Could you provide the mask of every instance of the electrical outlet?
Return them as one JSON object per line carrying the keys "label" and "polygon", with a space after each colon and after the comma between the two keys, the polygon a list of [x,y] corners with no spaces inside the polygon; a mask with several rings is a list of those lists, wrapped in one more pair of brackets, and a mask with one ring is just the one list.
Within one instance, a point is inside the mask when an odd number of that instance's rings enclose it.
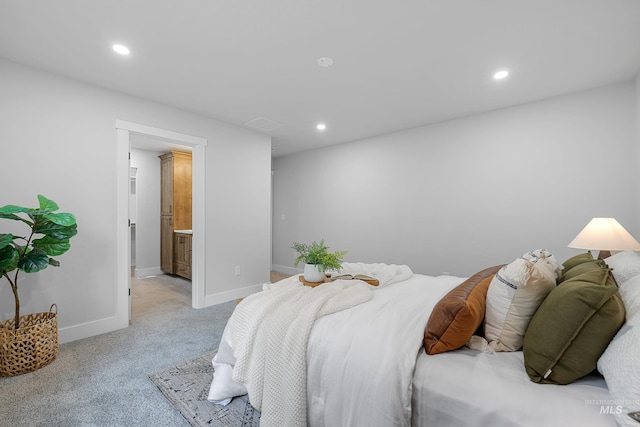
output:
{"label": "electrical outlet", "polygon": [[240,266],[235,266],[235,276],[239,276],[241,273],[241,271]]}

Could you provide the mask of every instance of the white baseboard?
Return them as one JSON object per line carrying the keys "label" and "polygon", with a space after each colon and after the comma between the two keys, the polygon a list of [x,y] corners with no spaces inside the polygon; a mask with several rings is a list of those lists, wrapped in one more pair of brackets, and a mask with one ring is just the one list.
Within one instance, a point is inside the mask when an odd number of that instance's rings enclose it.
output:
{"label": "white baseboard", "polygon": [[[127,318],[123,319],[115,316],[107,318],[62,328],[59,329],[58,334],[59,343],[61,344],[121,329],[129,326],[129,322]],[[263,288],[263,284],[254,285],[232,290],[205,296],[205,306],[210,306],[234,300],[239,298],[243,298],[254,293],[260,292]],[[163,274],[162,272],[157,274]]]}
{"label": "white baseboard", "polygon": [[271,266],[271,270],[274,271],[292,276],[298,274],[302,274],[304,270],[300,269],[282,265],[272,264]]}
{"label": "white baseboard", "polygon": [[254,293],[260,292],[263,288],[263,284],[259,284],[237,289],[227,291],[205,296],[205,307],[206,307],[226,302],[240,298],[243,298]]}
{"label": "white baseboard", "polygon": [[60,344],[94,336],[124,328],[129,324],[128,319],[122,319],[116,316],[107,318],[67,327],[63,328],[59,328],[58,335],[58,339]]}
{"label": "white baseboard", "polygon": [[134,269],[134,276],[137,278],[141,278],[151,276],[159,275],[163,275],[164,273],[159,266],[158,267],[144,268],[139,269],[137,268]]}

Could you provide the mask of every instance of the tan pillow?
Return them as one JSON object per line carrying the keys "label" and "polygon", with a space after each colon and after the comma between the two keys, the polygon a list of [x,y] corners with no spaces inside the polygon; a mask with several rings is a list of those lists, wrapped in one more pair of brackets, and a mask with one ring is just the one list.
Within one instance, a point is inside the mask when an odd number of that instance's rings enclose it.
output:
{"label": "tan pillow", "polygon": [[527,253],[501,269],[497,272],[489,287],[486,300],[485,326],[485,337],[490,348],[495,351],[518,351],[522,346],[525,332],[530,321],[539,306],[551,290],[555,288],[559,271],[557,262],[552,254],[541,249]]}
{"label": "tan pillow", "polygon": [[487,290],[495,274],[503,265],[499,265],[482,270],[475,274],[452,290],[441,299],[432,310],[424,335],[424,345],[426,353],[432,355],[456,349],[463,347],[483,322],[485,311],[485,303]]}

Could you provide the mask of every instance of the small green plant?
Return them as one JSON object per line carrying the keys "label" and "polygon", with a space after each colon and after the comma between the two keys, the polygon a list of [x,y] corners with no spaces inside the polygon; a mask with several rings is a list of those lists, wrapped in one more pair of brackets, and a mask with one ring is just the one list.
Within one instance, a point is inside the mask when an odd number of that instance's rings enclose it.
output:
{"label": "small green plant", "polygon": [[[24,236],[16,236],[12,234],[0,234],[0,275],[6,278],[11,286],[15,300],[15,330],[19,329],[20,311],[20,305],[18,293],[18,273],[22,271],[29,273],[37,272],[43,270],[49,266],[59,266],[60,262],[50,257],[62,255],[70,249],[69,239],[77,234],[76,220],[73,214],[67,213],[55,213],[59,208],[55,202],[38,194],[39,208],[29,208],[12,205],[6,205],[0,208],[0,218],[19,221],[27,225],[30,231]],[[13,278],[9,274],[15,271]],[[37,235],[42,235],[39,239]]]}
{"label": "small green plant", "polygon": [[319,243],[314,241],[313,243],[307,244],[294,242],[292,248],[298,253],[298,257],[294,260],[294,266],[297,266],[301,262],[308,264],[313,264],[317,266],[318,271],[323,272],[330,270],[340,271],[342,259],[347,252],[348,251],[338,251],[331,253],[328,252],[328,248],[322,239]]}

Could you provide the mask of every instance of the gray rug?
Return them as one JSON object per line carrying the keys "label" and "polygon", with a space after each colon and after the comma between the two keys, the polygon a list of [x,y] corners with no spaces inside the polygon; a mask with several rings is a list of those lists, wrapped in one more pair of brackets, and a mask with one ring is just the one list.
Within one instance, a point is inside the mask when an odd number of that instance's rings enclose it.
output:
{"label": "gray rug", "polygon": [[225,427],[258,427],[260,422],[260,413],[252,407],[248,400],[247,395],[234,398],[231,403],[226,406],[217,405],[209,402],[207,398],[213,375],[213,369],[211,361],[217,351],[212,351],[187,362],[180,364],[166,370],[149,375],[150,380],[154,383],[168,400],[184,417],[194,427],[206,426]]}

